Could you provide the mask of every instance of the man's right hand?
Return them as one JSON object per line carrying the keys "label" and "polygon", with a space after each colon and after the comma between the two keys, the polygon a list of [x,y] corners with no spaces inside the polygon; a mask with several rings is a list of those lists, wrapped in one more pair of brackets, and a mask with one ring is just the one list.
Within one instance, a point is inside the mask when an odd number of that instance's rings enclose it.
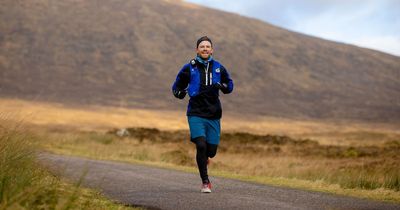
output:
{"label": "man's right hand", "polygon": [[177,98],[182,99],[186,96],[187,92],[186,90],[173,90],[173,95]]}
{"label": "man's right hand", "polygon": [[214,88],[215,86],[216,88],[221,90],[222,91],[228,90],[227,89],[228,85],[224,83],[223,83],[218,82],[214,84]]}

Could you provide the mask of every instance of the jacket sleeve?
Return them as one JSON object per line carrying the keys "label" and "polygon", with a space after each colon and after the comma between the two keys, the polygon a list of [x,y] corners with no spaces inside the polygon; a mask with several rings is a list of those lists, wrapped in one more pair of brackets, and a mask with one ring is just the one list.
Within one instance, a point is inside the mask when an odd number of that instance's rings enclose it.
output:
{"label": "jacket sleeve", "polygon": [[180,99],[182,99],[185,97],[186,93],[186,89],[190,81],[190,69],[189,64],[185,64],[179,72],[174,83],[173,84],[172,88],[172,92],[174,96]]}
{"label": "jacket sleeve", "polygon": [[228,94],[232,92],[233,91],[233,87],[234,87],[233,81],[230,77],[229,73],[228,72],[223,65],[222,67],[221,65],[221,83],[228,85],[227,86],[227,88],[221,90],[224,94]]}

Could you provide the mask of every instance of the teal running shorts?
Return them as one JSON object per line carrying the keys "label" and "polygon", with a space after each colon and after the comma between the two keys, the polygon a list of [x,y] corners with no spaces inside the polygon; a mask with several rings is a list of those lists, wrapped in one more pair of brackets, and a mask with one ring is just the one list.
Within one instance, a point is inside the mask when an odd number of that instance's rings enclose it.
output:
{"label": "teal running shorts", "polygon": [[218,145],[220,141],[220,119],[213,120],[195,116],[188,116],[188,121],[190,130],[191,140],[201,136],[205,137],[207,143],[211,144]]}

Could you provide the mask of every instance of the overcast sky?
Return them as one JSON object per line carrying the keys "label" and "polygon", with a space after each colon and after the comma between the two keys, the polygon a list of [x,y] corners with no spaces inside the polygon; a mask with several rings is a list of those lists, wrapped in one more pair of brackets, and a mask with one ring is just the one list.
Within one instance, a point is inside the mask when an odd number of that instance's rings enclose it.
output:
{"label": "overcast sky", "polygon": [[378,50],[400,56],[400,0],[235,0],[186,0],[186,1],[236,13],[246,16],[256,18],[287,29],[331,40],[347,43]]}

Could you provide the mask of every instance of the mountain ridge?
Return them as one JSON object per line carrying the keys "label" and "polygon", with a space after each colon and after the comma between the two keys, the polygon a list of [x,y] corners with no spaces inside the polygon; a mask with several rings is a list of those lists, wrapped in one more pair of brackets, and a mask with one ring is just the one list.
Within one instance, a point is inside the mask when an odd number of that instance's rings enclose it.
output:
{"label": "mountain ridge", "polygon": [[179,1],[152,0],[122,1],[55,1],[39,0],[34,2],[5,0],[1,4],[0,23],[0,60],[1,76],[0,97],[11,97],[60,102],[68,104],[90,104],[157,109],[184,109],[187,101],[178,101],[173,98],[170,88],[180,68],[195,56],[195,40],[205,34],[212,38],[215,46],[215,56],[230,72],[235,84],[233,95],[221,95],[224,111],[254,115],[264,115],[282,117],[332,119],[354,119],[368,121],[400,121],[400,58],[389,54],[317,38],[280,28],[259,20]]}

